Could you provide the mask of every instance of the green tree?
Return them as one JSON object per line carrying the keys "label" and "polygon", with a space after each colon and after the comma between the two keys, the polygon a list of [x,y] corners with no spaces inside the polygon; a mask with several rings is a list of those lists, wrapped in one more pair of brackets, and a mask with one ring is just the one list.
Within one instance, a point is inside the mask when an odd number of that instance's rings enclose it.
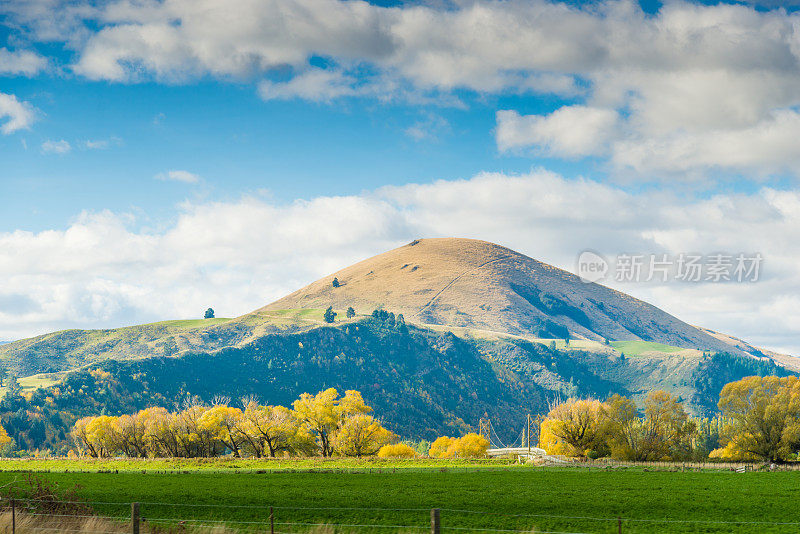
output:
{"label": "green tree", "polygon": [[356,313],[353,307],[348,307],[346,311],[346,316],[348,319],[353,318],[356,314]]}
{"label": "green tree", "polygon": [[4,381],[8,376],[8,372],[5,366],[1,365],[0,366],[0,387],[4,387]]}
{"label": "green tree", "polygon": [[20,384],[16,375],[11,375],[8,381],[7,388],[7,394],[12,396],[16,396],[21,392],[22,388],[21,384]]}
{"label": "green tree", "polygon": [[215,313],[213,309],[212,308],[208,308],[205,312],[204,317],[206,319],[210,319],[215,317]]}
{"label": "green tree", "polygon": [[332,286],[335,288],[336,288],[340,287],[340,283],[337,277],[335,277],[332,282]]}
{"label": "green tree", "polygon": [[326,309],[324,313],[324,318],[325,322],[329,323],[333,323],[337,314],[337,313],[333,311],[332,306]]}
{"label": "green tree", "polygon": [[690,419],[678,397],[671,395],[664,391],[658,390],[650,393],[645,401],[643,418],[638,417],[636,406],[631,399],[617,395],[612,396],[604,405],[607,421],[606,431],[612,456],[616,458],[641,461],[675,460],[687,457],[691,450],[692,441],[696,431],[696,423]]}

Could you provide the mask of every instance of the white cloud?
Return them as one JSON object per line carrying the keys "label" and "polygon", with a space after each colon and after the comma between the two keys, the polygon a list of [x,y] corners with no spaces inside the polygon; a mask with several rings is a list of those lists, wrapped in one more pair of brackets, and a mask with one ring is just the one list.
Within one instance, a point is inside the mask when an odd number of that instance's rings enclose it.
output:
{"label": "white cloud", "polygon": [[452,128],[448,120],[441,116],[433,113],[428,113],[404,130],[404,133],[416,141],[436,141],[442,136],[451,132]]}
{"label": "white cloud", "polygon": [[0,132],[7,135],[19,130],[29,128],[35,118],[34,108],[26,102],[19,100],[15,95],[0,93],[0,121],[4,121],[0,126]]}
{"label": "white cloud", "polygon": [[33,76],[46,68],[48,62],[45,58],[34,52],[25,50],[17,51],[10,51],[4,47],[0,49],[0,74]]}
{"label": "white cloud", "polygon": [[734,129],[722,129],[688,133],[684,132],[649,138],[640,137],[618,142],[613,149],[613,161],[620,167],[628,167],[643,173],[655,171],[686,172],[698,169],[719,169],[757,174],[774,173],[787,173],[800,175],[800,149],[796,141],[800,136],[800,114],[792,110],[777,110],[761,121],[751,126]]}
{"label": "white cloud", "polygon": [[[789,168],[796,174],[796,151],[786,148],[774,151],[775,160],[764,157],[745,141],[772,127],[780,128],[779,117],[800,108],[800,14],[731,4],[702,5],[680,0],[665,3],[656,15],[645,14],[634,0],[606,0],[581,7],[543,0],[457,2],[446,7],[422,3],[389,7],[336,0],[292,0],[237,3],[235,10],[225,0],[120,1],[101,3],[37,0],[28,2],[11,1],[8,11],[18,23],[30,27],[38,39],[65,40],[77,52],[73,71],[90,79],[132,82],[155,79],[173,84],[209,76],[224,80],[258,80],[258,92],[265,100],[298,98],[327,103],[340,98],[359,97],[441,104],[460,90],[499,94],[552,93],[572,99],[567,107],[545,116],[500,115],[498,146],[509,149],[529,146],[558,157],[596,156],[608,159],[617,169],[651,179],[676,172],[699,176],[709,168],[724,168],[735,172],[764,174]],[[733,164],[720,149],[681,160],[682,149],[720,135],[741,147]],[[613,112],[620,116],[613,127],[619,145],[590,135],[607,135]]]}
{"label": "white cloud", "polygon": [[114,136],[104,139],[85,140],[83,143],[83,148],[90,150],[104,150],[114,146],[120,145],[122,141],[119,137]]}
{"label": "white cloud", "polygon": [[200,176],[196,174],[183,170],[173,170],[158,174],[154,177],[158,180],[167,181],[174,181],[193,184],[200,182]]}
{"label": "white cloud", "polygon": [[752,342],[800,354],[800,276],[795,264],[800,251],[800,192],[766,189],[747,195],[720,195],[698,201],[656,192],[633,195],[615,187],[584,180],[571,181],[549,172],[537,171],[527,175],[482,174],[470,179],[386,188],[356,196],[322,197],[282,205],[249,196],[238,201],[184,205],[173,224],[160,231],[137,231],[132,217],[108,212],[82,214],[66,230],[0,233],[0,296],[15,306],[0,308],[0,338],[12,338],[67,327],[102,327],[179,317],[196,317],[210,305],[222,316],[244,314],[337,269],[418,237],[463,236],[498,242],[546,262],[571,270],[579,252],[590,247],[609,256],[623,252],[658,253],[738,251],[761,252],[765,258],[762,281],[755,284],[621,284],[618,288],[649,301],[687,321],[738,336]]}
{"label": "white cloud", "polygon": [[57,154],[62,155],[67,153],[71,151],[72,147],[69,142],[63,139],[58,141],[48,140],[42,143],[41,148],[42,152],[46,154]]}
{"label": "white cloud", "polygon": [[583,106],[564,106],[548,115],[521,116],[514,111],[498,111],[496,139],[499,150],[504,151],[533,146],[548,155],[562,157],[579,157],[604,154],[610,142],[617,138],[618,116],[614,110],[595,108]]}
{"label": "white cloud", "polygon": [[311,69],[284,82],[273,82],[266,79],[259,84],[259,94],[265,100],[281,100],[302,99],[320,102],[329,102],[334,99],[346,96],[357,96],[360,91],[356,86],[357,80],[338,71],[321,69]]}

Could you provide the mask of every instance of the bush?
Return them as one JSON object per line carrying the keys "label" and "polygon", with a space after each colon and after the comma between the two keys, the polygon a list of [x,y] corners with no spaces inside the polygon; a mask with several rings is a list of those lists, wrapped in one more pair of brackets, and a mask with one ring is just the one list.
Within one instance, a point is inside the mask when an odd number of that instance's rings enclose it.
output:
{"label": "bush", "polygon": [[433,458],[446,458],[451,456],[448,454],[449,450],[455,439],[450,437],[443,436],[436,439],[431,445],[429,452],[429,456]]}
{"label": "bush", "polygon": [[414,449],[405,443],[397,443],[399,444],[385,445],[378,451],[377,456],[381,458],[416,458],[418,455]]}
{"label": "bush", "polygon": [[474,433],[470,433],[456,440],[453,446],[455,452],[454,456],[461,458],[475,458],[485,456],[489,445],[488,440],[482,435]]}
{"label": "bush", "polygon": [[442,437],[437,438],[431,446],[429,456],[436,458],[473,458],[485,456],[489,445],[488,439],[478,434],[470,433],[460,438]]}

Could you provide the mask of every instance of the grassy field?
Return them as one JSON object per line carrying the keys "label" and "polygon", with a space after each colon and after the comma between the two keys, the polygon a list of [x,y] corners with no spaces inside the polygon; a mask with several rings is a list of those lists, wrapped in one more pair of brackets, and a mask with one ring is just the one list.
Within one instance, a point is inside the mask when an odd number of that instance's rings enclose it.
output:
{"label": "grassy field", "polygon": [[[294,532],[309,528],[303,524],[378,525],[389,528],[350,526],[337,529],[346,532],[412,532],[429,528],[429,508],[440,507],[443,532],[464,532],[497,529],[548,532],[617,533],[617,516],[623,517],[623,532],[797,532],[798,524],[775,524],[800,522],[800,474],[793,472],[751,472],[742,474],[726,471],[676,472],[635,469],[599,469],[508,467],[453,469],[437,464],[428,468],[371,470],[346,468],[304,472],[279,470],[256,473],[233,469],[227,474],[197,470],[166,474],[125,471],[105,473],[50,472],[38,474],[66,488],[77,486],[77,495],[89,501],[120,504],[95,504],[94,509],[102,515],[125,517],[129,513],[131,500],[141,502],[141,514],[152,524],[189,519],[201,522],[223,521],[243,529],[264,529],[269,505],[275,508],[276,532]],[[20,472],[1,471],[0,486],[26,477]]]}
{"label": "grassy field", "polygon": [[627,356],[635,356],[650,352],[675,353],[685,350],[684,348],[659,343],[644,341],[614,341],[610,343],[613,348],[623,353]]}

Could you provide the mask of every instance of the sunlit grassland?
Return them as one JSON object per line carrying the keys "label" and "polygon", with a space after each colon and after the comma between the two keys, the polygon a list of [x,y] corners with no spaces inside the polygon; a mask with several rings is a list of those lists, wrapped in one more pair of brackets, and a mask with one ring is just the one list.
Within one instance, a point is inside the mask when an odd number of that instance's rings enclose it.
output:
{"label": "sunlit grassland", "polygon": [[636,356],[650,352],[675,353],[687,350],[680,347],[659,343],[635,340],[629,341],[613,341],[609,343],[613,348],[623,353],[627,356]]}
{"label": "sunlit grassland", "polygon": [[[131,501],[142,502],[142,517],[153,519],[193,519],[226,521],[235,526],[237,521],[267,521],[269,505],[274,507],[278,523],[318,523],[360,525],[396,525],[427,528],[430,508],[441,508],[442,526],[521,530],[612,533],[617,531],[616,517],[623,517],[623,532],[797,532],[797,525],[775,525],[800,521],[800,510],[796,505],[800,492],[800,474],[793,472],[750,472],[742,474],[728,471],[676,472],[635,469],[610,469],[539,468],[527,466],[461,469],[432,464],[428,468],[406,469],[329,469],[312,472],[268,470],[259,473],[233,469],[227,474],[197,470],[174,473],[135,472],[122,470],[118,473],[46,473],[40,474],[66,488],[78,484],[78,495],[89,501],[120,504],[99,504],[94,507],[99,514],[125,516]],[[19,472],[0,472],[0,486],[24,476]],[[394,531],[353,527],[343,531]]]}

